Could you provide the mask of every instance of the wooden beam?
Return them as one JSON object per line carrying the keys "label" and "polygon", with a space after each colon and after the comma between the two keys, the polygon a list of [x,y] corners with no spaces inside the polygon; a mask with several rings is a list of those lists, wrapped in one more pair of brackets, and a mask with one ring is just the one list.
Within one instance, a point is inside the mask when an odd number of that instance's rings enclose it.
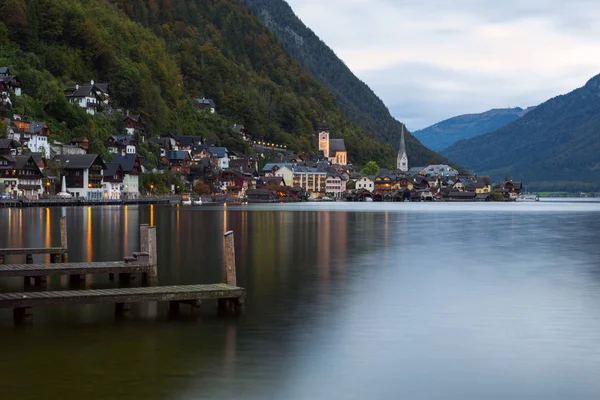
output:
{"label": "wooden beam", "polygon": [[225,282],[229,285],[236,286],[237,284],[236,270],[235,259],[235,255],[234,236],[233,231],[229,231],[224,234],[223,240],[224,242],[223,267],[224,277]]}
{"label": "wooden beam", "polygon": [[67,223],[66,216],[62,216],[60,220],[60,233],[61,247],[65,249],[65,251],[62,255],[62,262],[67,264],[68,260],[68,255],[67,251],[68,247],[67,232]]}

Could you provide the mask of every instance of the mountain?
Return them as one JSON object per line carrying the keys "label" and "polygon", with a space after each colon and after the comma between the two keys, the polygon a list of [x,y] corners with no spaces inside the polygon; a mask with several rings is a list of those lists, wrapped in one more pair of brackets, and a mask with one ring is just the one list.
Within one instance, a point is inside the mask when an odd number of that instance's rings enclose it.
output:
{"label": "mountain", "polygon": [[600,190],[600,74],[588,81],[584,86],[564,95],[560,95],[545,102],[515,121],[493,132],[470,139],[459,141],[443,151],[443,154],[479,174],[490,174],[496,182],[508,174],[511,179],[522,180],[527,189],[542,191],[595,191]]}
{"label": "mountain", "polygon": [[460,140],[467,139],[487,133],[491,132],[521,117],[534,108],[532,106],[526,109],[518,108],[494,109],[482,113],[474,114],[467,114],[453,117],[426,128],[413,133],[424,145],[433,150],[438,151],[443,149]]}
{"label": "mountain", "polygon": [[[376,139],[373,134],[345,118],[333,95],[289,56],[269,30],[238,0],[1,0],[0,5],[0,66],[6,66],[21,79],[24,95],[13,99],[13,109],[6,114],[16,113],[34,120],[48,122],[52,132],[51,139],[67,141],[76,136],[88,136],[92,152],[102,152],[104,139],[123,130],[122,120],[113,113],[91,116],[65,100],[63,88],[82,82],[107,82],[115,109],[141,114],[148,123],[151,135],[170,133],[203,135],[234,149],[243,148],[246,144],[230,132],[234,123],[243,124],[250,135],[287,146],[296,151],[317,152],[315,131],[325,118],[334,137],[344,137],[351,162],[361,165],[375,159],[382,165],[395,165],[395,154],[391,146]],[[212,98],[217,106],[217,114],[203,112],[194,107],[194,99],[200,97]]]}
{"label": "mountain", "polygon": [[[245,0],[247,6],[277,37],[290,55],[299,62],[301,66],[309,72],[325,87],[333,93],[338,104],[346,117],[368,131],[372,136],[392,145],[397,150],[399,146],[399,141],[402,124],[392,117],[385,105],[366,84],[356,77],[350,70],[323,41],[298,18],[290,6],[283,0]],[[411,165],[423,165],[429,163],[440,163],[449,164],[448,160],[423,146],[413,135],[406,134],[406,145]]]}

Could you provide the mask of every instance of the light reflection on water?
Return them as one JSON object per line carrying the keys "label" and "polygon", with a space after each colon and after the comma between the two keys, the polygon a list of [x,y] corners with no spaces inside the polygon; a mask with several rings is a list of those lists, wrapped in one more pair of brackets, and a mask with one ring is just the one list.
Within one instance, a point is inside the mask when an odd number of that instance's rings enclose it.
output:
{"label": "light reflection on water", "polygon": [[[14,329],[10,312],[0,310],[0,386],[3,398],[144,399],[333,399],[395,398],[416,399],[564,399],[594,399],[600,397],[600,231],[600,202],[543,201],[538,203],[450,204],[368,204],[336,203],[211,207],[105,207],[91,208],[0,210],[0,247],[58,244],[58,222],[63,211],[68,215],[70,260],[116,260],[138,249],[138,224],[153,222],[157,227],[159,250],[159,283],[213,283],[221,279],[222,233],[234,230],[239,283],[248,289],[247,310],[241,320],[217,319],[213,304],[208,304],[200,315],[167,322],[165,307],[151,304],[135,307],[128,321],[116,324],[110,306],[55,307],[36,310],[34,326]],[[21,279],[0,280],[2,290],[21,291]],[[113,287],[106,277],[95,277],[87,282],[91,287]],[[66,281],[51,280],[51,288],[65,288]]]}

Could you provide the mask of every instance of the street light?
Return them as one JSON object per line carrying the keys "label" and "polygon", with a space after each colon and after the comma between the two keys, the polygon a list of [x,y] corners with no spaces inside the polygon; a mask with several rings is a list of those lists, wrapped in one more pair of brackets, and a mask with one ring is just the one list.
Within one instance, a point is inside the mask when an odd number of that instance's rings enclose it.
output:
{"label": "street light", "polygon": [[150,186],[150,189],[151,195],[154,187],[154,186],[152,183]]}

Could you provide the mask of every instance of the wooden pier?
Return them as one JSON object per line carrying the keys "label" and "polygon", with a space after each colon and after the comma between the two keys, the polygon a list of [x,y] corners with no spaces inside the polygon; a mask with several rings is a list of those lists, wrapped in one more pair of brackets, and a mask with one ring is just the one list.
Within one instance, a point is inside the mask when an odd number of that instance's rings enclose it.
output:
{"label": "wooden pier", "polygon": [[[0,257],[11,255],[27,255],[27,264],[10,264],[0,265],[0,277],[24,277],[27,286],[33,276],[36,286],[44,287],[48,276],[67,275],[78,282],[88,274],[108,274],[112,277],[118,273],[120,280],[129,280],[132,273],[142,273],[145,282],[152,286],[125,288],[27,292],[9,293],[0,293],[0,308],[12,308],[15,321],[20,323],[32,316],[31,308],[42,306],[99,303],[115,303],[115,314],[120,315],[129,310],[129,303],[156,301],[168,301],[170,312],[177,312],[180,304],[186,304],[196,308],[202,300],[217,299],[219,312],[231,312],[238,313],[242,310],[246,292],[243,288],[237,287],[233,232],[226,232],[223,238],[225,251],[223,266],[223,283],[194,285],[164,286],[157,286],[157,253],[156,228],[145,225],[140,225],[140,250],[122,261],[106,262],[88,262],[68,263],[67,258],[66,220],[64,216],[61,220],[61,247],[8,249],[0,249]],[[32,264],[31,254],[51,254],[51,264]]]}
{"label": "wooden pier", "polygon": [[245,294],[245,289],[225,284],[208,284],[202,285],[169,286],[104,289],[33,292],[9,293],[0,293],[0,308],[12,308],[14,319],[19,320],[30,315],[30,308],[42,306],[102,303],[115,303],[115,314],[121,314],[127,311],[129,303],[156,301],[168,301],[170,305],[170,311],[174,312],[178,310],[180,304],[187,304],[194,308],[200,305],[199,301],[213,299],[232,302],[233,306],[237,308],[242,307]]}

